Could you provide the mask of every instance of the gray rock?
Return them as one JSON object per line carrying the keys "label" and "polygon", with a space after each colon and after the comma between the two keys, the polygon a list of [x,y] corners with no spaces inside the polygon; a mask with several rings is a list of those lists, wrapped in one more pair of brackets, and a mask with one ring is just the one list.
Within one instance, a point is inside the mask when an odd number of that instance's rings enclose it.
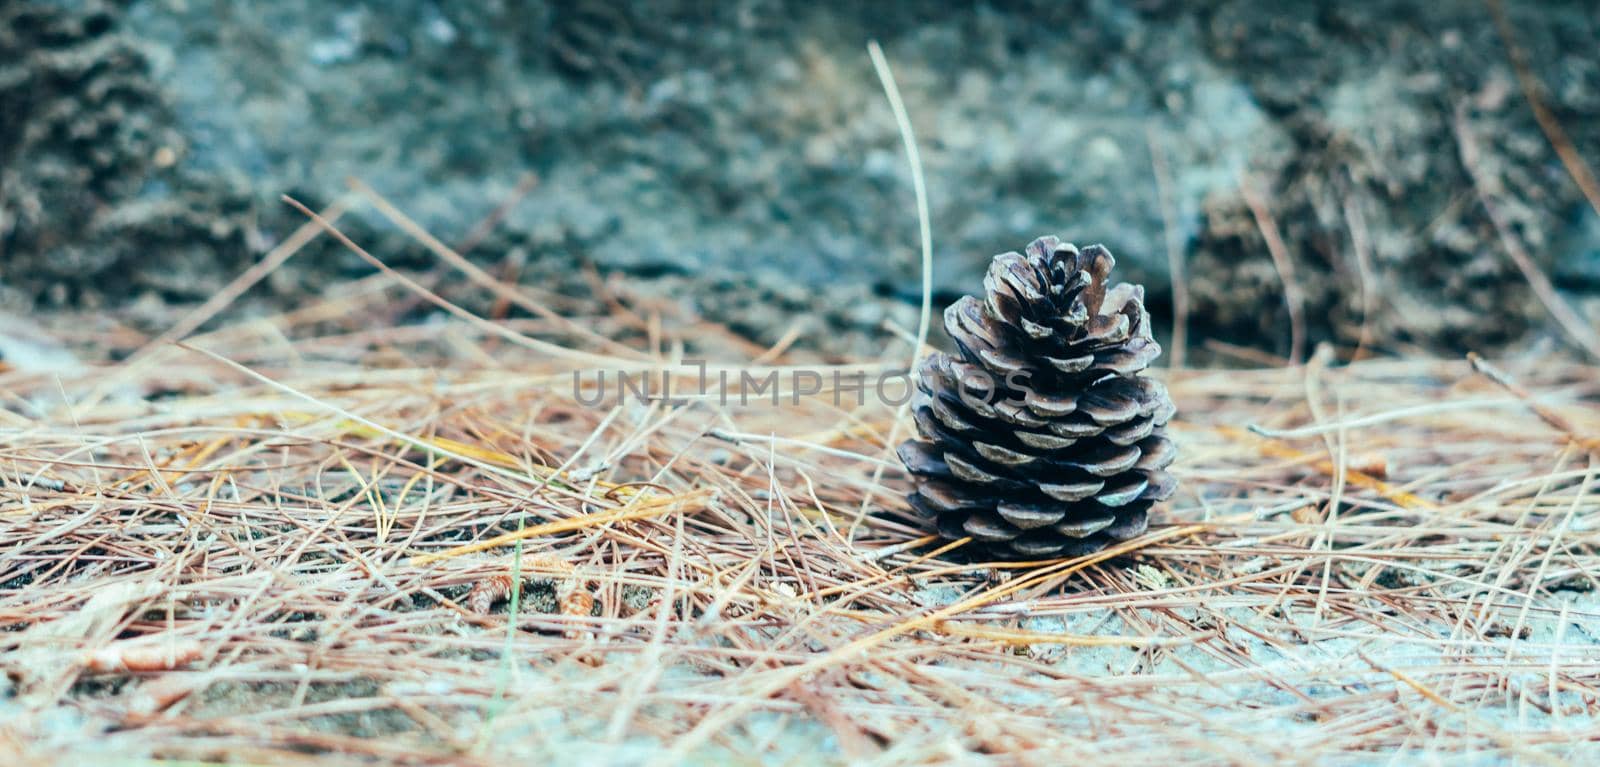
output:
{"label": "gray rock", "polygon": [[[316,207],[343,193],[346,176],[362,177],[447,242],[458,242],[532,171],[541,182],[472,254],[490,264],[514,247],[529,253],[529,279],[564,281],[578,259],[641,281],[675,276],[693,309],[770,344],[804,312],[851,331],[813,338],[821,348],[848,337],[852,353],[886,343],[881,322],[918,300],[918,226],[899,136],[864,50],[869,38],[882,40],[912,114],[929,182],[939,298],[975,291],[988,258],[1046,232],[1112,247],[1126,277],[1147,283],[1159,325],[1167,323],[1169,241],[1190,261],[1194,333],[1283,350],[1287,335],[1278,276],[1238,188],[1243,179],[1260,188],[1297,264],[1315,340],[1352,341],[1365,320],[1383,337],[1445,348],[1509,343],[1545,326],[1477,204],[1454,141],[1453,114],[1464,108],[1526,245],[1565,290],[1592,295],[1600,233],[1532,118],[1484,8],[1476,4],[1407,2],[1287,3],[1267,11],[1252,2],[900,3],[865,8],[784,0],[535,3],[531,2],[126,0],[118,5],[14,0],[0,15],[0,157],[6,160],[0,200],[0,297],[39,303],[118,302],[152,289],[173,301],[199,300],[301,222],[276,199],[286,191]],[[1600,158],[1600,63],[1595,14],[1576,3],[1512,5],[1510,12],[1560,118],[1584,155]],[[271,283],[280,300],[370,267],[322,242]],[[423,250],[370,213],[347,218],[349,233],[397,267],[432,263]],[[1371,273],[1359,269],[1350,232],[1353,211],[1368,234]],[[1376,310],[1364,318],[1362,273]]]}

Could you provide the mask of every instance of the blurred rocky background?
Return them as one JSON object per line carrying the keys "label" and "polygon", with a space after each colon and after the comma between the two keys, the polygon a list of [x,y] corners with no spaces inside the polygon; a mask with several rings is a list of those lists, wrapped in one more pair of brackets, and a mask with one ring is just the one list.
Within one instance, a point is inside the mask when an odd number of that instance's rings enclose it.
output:
{"label": "blurred rocky background", "polygon": [[[830,354],[870,354],[892,342],[885,321],[913,327],[919,288],[917,220],[899,136],[864,48],[877,38],[893,64],[920,140],[932,205],[938,300],[976,290],[989,257],[1046,233],[1111,246],[1127,276],[1147,283],[1160,327],[1171,324],[1173,259],[1185,264],[1190,348],[1221,342],[1286,355],[1291,336],[1280,271],[1287,267],[1302,294],[1308,340],[1392,350],[1493,350],[1540,336],[1558,337],[1486,213],[1486,196],[1515,240],[1591,324],[1600,316],[1600,221],[1536,120],[1503,35],[1509,29],[1576,156],[1600,162],[1600,12],[1594,2],[1506,2],[1500,27],[1489,3],[1451,0],[1341,2],[983,2],[827,3],[780,0],[601,2],[356,0],[0,0],[0,307],[16,312],[106,308],[158,327],[157,308],[200,303],[305,221],[277,198],[287,192],[315,208],[333,202],[359,176],[447,242],[468,244],[478,264],[574,297],[593,295],[597,276],[672,301],[684,318],[714,321],[763,346],[800,323],[803,344]],[[237,312],[277,310],[372,268],[324,237],[239,302]],[[368,210],[340,222],[354,238],[397,269],[437,270],[433,256]],[[505,215],[481,238],[471,232],[500,205]]]}

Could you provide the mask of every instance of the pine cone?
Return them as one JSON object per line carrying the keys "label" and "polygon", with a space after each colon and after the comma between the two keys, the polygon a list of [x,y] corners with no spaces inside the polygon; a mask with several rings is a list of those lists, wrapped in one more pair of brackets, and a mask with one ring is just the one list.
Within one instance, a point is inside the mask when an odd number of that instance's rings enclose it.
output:
{"label": "pine cone", "polygon": [[1151,334],[1142,285],[1106,284],[1115,259],[1099,244],[1080,250],[1049,236],[1031,242],[1024,255],[1013,252],[995,256],[986,277],[983,301],[967,295],[945,311],[945,328],[960,350],[958,358],[936,352],[920,362],[913,408],[920,438],[903,442],[898,452],[917,485],[907,500],[947,538],[972,537],[982,554],[1009,559],[1080,555],[1144,533],[1150,506],[1173,495],[1177,480],[1164,470],[1176,456],[1173,443],[1161,434],[1175,409],[1163,385],[1138,374],[1161,353]]}

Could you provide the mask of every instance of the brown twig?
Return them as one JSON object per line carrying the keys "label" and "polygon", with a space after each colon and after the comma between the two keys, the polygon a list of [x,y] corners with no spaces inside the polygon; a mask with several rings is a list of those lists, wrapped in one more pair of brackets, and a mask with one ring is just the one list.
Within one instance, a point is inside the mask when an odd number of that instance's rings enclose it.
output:
{"label": "brown twig", "polygon": [[1174,369],[1183,369],[1187,355],[1187,322],[1189,311],[1189,296],[1184,261],[1183,245],[1177,240],[1176,216],[1170,190],[1170,173],[1163,138],[1153,124],[1147,128],[1147,142],[1150,149],[1163,222],[1164,240],[1167,256],[1172,296],[1173,323],[1168,366]]}
{"label": "brown twig", "polygon": [[1529,255],[1500,212],[1496,198],[1505,191],[1500,181],[1481,168],[1481,151],[1468,123],[1464,105],[1458,105],[1454,117],[1454,127],[1462,163],[1471,178],[1480,201],[1499,237],[1506,252],[1542,304],[1574,343],[1588,353],[1592,359],[1600,360],[1600,336],[1575,312]]}
{"label": "brown twig", "polygon": [[1502,0],[1487,0],[1497,31],[1505,46],[1519,85],[1541,129],[1557,154],[1564,167],[1596,213],[1600,215],[1600,184],[1542,95],[1543,89],[1534,73],[1527,53],[1517,41],[1514,29],[1504,8]]}
{"label": "brown twig", "polygon": [[1294,263],[1287,246],[1283,240],[1276,221],[1266,201],[1247,178],[1240,181],[1241,194],[1257,223],[1283,287],[1285,303],[1290,320],[1291,338],[1289,365],[1298,365],[1303,362],[1307,335],[1304,313],[1304,296],[1295,275]]}

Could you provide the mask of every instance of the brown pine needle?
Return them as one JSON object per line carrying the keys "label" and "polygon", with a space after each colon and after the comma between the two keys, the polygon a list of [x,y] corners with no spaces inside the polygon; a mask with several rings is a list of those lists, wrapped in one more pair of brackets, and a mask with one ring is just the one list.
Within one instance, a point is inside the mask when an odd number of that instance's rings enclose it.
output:
{"label": "brown pine needle", "polygon": [[[1306,463],[1316,471],[1331,478],[1339,475],[1339,468],[1331,461],[1297,450],[1272,439],[1261,437],[1234,426],[1221,425],[1214,428],[1218,432],[1236,440],[1249,442],[1263,455],[1278,459]],[[1401,490],[1378,478],[1346,466],[1342,474],[1346,482],[1355,486],[1377,491],[1381,496],[1406,508],[1425,510],[1438,510],[1436,505],[1414,494]]]}
{"label": "brown pine needle", "polygon": [[597,527],[615,522],[651,518],[675,512],[694,513],[703,510],[712,493],[707,489],[674,496],[640,500],[613,510],[534,526],[476,543],[452,548],[442,552],[418,555],[411,558],[411,565],[420,566],[508,545],[517,541]]}

